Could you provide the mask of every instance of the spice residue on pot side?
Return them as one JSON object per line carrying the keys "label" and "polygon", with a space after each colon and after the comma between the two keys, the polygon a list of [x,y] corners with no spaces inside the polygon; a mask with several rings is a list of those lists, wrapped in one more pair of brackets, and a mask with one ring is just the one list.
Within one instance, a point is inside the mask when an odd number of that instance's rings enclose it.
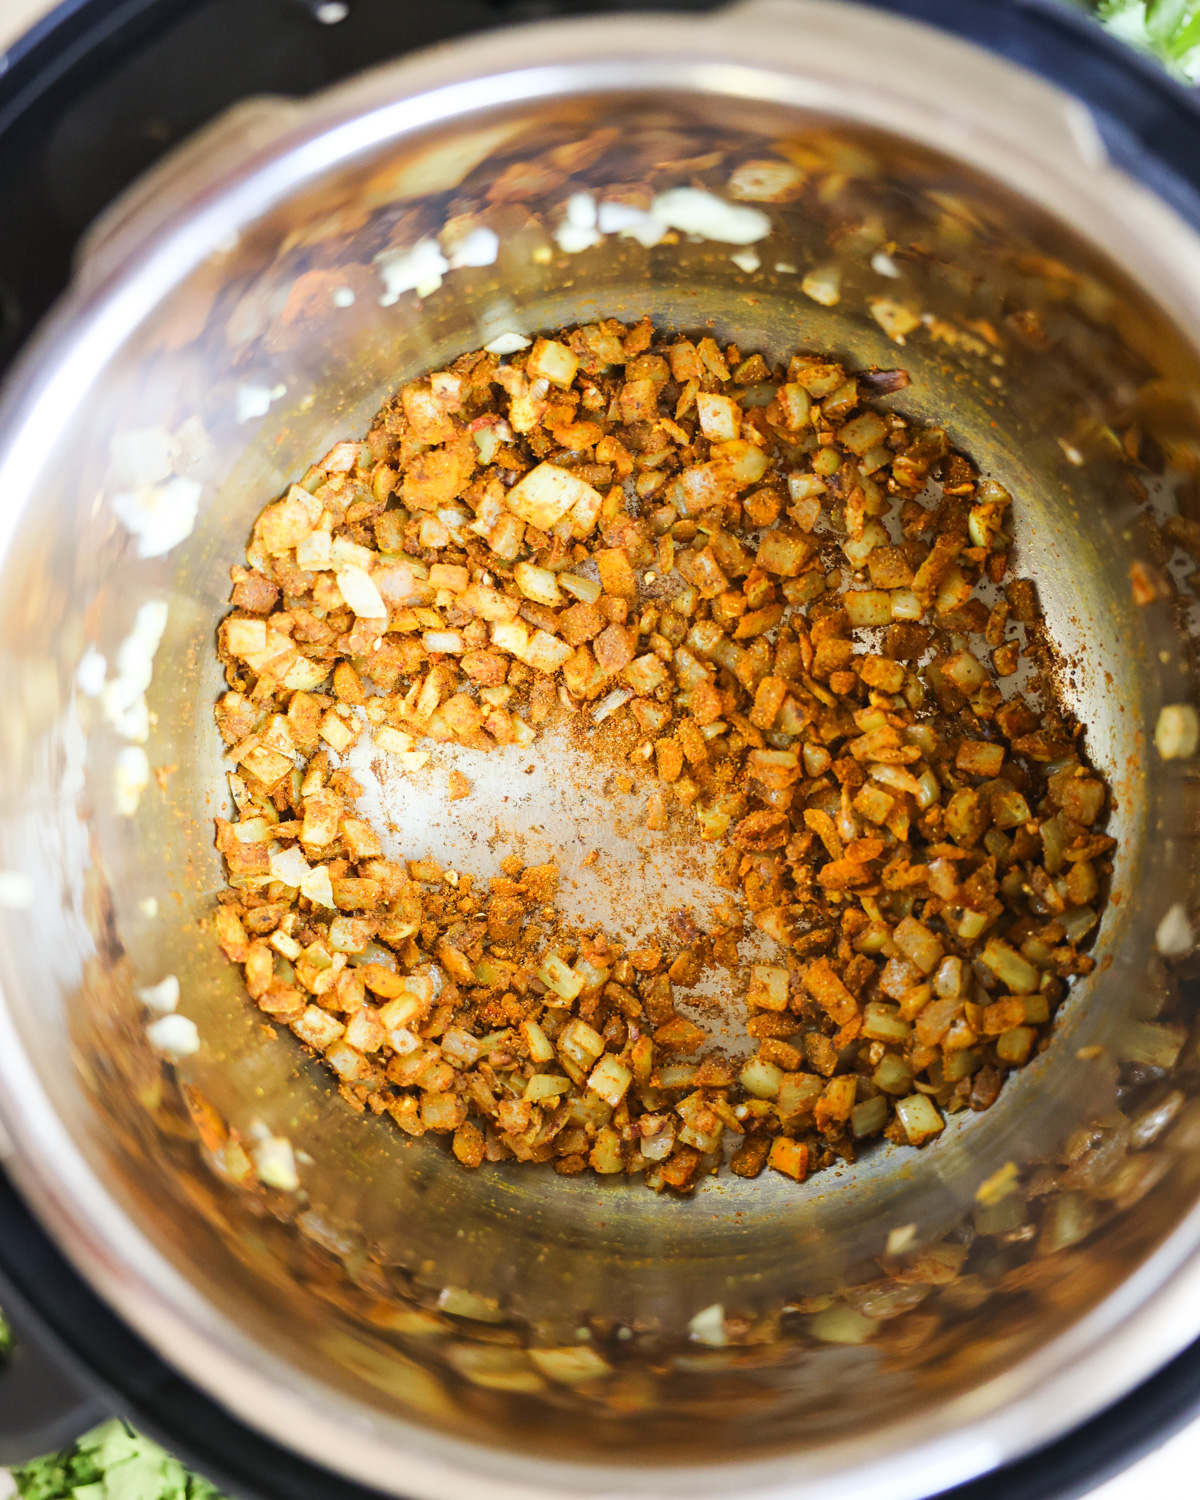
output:
{"label": "spice residue on pot side", "polygon": [[[1008,494],[929,429],[871,403],[908,385],[903,370],[851,373],[819,354],[796,354],[786,370],[730,346],[657,333],[648,321],[570,329],[505,359],[482,350],[405,387],[380,413],[365,441],[342,441],[260,517],[218,638],[230,690],[216,707],[239,817],[217,823],[230,880],[217,914],[218,937],[261,1010],[323,1055],[352,1106],[390,1114],[407,1133],[447,1132],[459,1161],[552,1161],[559,1172],[643,1173],[649,1186],[689,1190],[735,1135],[732,1171],[754,1177],[768,1165],[799,1181],[875,1136],[919,1146],[943,1130],[945,1112],[986,1108],[1046,1038],[1071,977],[1093,966],[1080,946],[1097,924],[1114,841],[1095,830],[1108,796],[1040,669],[1048,651],[1033,583],[1008,576]],[[581,922],[564,911],[561,859],[500,858],[489,881],[428,858],[388,859],[347,760],[364,732],[415,781],[432,775],[423,738],[497,757],[515,779],[556,732],[620,803],[640,797],[647,831],[711,856],[710,910],[663,910],[635,947],[600,909]],[[744,1012],[755,1056],[736,1057],[679,1006],[698,985],[722,1023]],[[506,837],[500,808],[457,766],[441,774],[460,817],[473,807],[482,837]]]}

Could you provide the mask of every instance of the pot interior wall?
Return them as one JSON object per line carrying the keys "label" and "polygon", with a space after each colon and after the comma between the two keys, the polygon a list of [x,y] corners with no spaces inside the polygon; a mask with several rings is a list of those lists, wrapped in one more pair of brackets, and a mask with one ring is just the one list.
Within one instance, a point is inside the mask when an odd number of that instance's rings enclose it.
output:
{"label": "pot interior wall", "polygon": [[[8,915],[0,972],[15,1025],[47,1095],[89,1166],[145,1236],[248,1345],[353,1421],[413,1420],[530,1453],[721,1456],[797,1443],[819,1446],[977,1389],[1097,1305],[1177,1226],[1194,1201],[1200,1119],[1190,1039],[1174,1079],[1138,1060],[1136,1024],[1178,1014],[1179,983],[1153,954],[1156,925],[1191,886],[1185,776],[1149,748],[1160,706],[1190,697],[1184,644],[1170,602],[1133,603],[1130,561],[1168,566],[1138,483],[1173,510],[1197,461],[1197,351],[1095,248],[1002,191],[904,143],[783,110],[729,113],[702,101],[627,98],[502,114],[356,162],[242,229],[237,246],[212,253],[94,372],[63,388],[60,425],[42,451],[26,453],[31,497],[5,561],[0,864],[35,876],[33,909]],[[1062,691],[1086,726],[1086,749],[1115,789],[1116,882],[1094,952],[1102,961],[1065,1007],[1049,1050],[1011,1079],[990,1112],[957,1116],[933,1150],[872,1147],[858,1162],[799,1187],[773,1174],[749,1182],[722,1174],[683,1200],[641,1186],[500,1164],[465,1173],[439,1138],[406,1139],[388,1119],[353,1113],[286,1030],[270,1036],[214,944],[208,916],[223,879],[211,827],[229,800],[211,705],[223,686],[211,644],[253,517],[337,437],[360,432],[396,385],[496,336],[649,312],[657,323],[784,358],[797,347],[831,352],[852,368],[904,366],[913,384],[887,402],[933,424],[1015,495],[1016,572],[1034,576],[1063,660]],[[409,777],[364,763],[370,792],[394,823],[388,854],[431,854],[486,876],[506,853],[560,840],[578,874],[580,823],[601,844],[612,802],[588,789],[566,744],[553,736],[530,754],[504,750],[470,768],[476,791],[458,821],[439,797],[449,759]],[[686,239],[648,249],[618,236],[568,256],[551,235],[566,195],[643,178],[655,162],[768,154],[781,138],[809,178],[795,202],[765,206],[775,225],[753,272],[733,263],[729,244]],[[602,128],[618,132],[603,157],[539,197],[480,209],[501,239],[495,264],[451,271],[439,289],[381,306],[380,253],[417,244],[470,205],[505,166]],[[142,602],[163,599],[169,614],[148,694],[152,779],[132,817],[117,816],[112,787],[125,741],[74,682],[87,646],[114,662]],[[113,436],[173,433],[176,474],[202,486],[195,531],[165,557],[141,559],[111,505],[122,484]],[[247,1140],[259,1122],[303,1153],[298,1196],[223,1181],[197,1134],[195,1097]],[[136,990],[174,972],[205,1045],[174,1073],[149,1052]],[[978,1233],[976,1188],[1010,1161],[1028,1182],[1073,1139],[1083,1168],[1050,1175],[1003,1232]],[[941,1284],[901,1282],[880,1266],[890,1231],[911,1223],[918,1246],[971,1244],[966,1272]],[[612,880],[670,903],[695,897],[697,873],[669,855],[639,874],[634,836],[613,844]],[[579,1387],[546,1380],[524,1348],[601,1345],[615,1372]],[[1126,1118],[1177,1089],[1188,1100],[1151,1149],[1130,1154]],[[847,1287],[884,1282],[893,1302],[869,1329],[828,1318]],[[715,1302],[754,1328],[724,1349],[688,1343],[688,1321]],[[928,315],[902,348],[889,341],[869,309],[883,295]],[[826,308],[800,293],[800,277],[829,262],[841,267],[841,301]],[[515,771],[536,761],[532,800],[507,813],[501,804]],[[1118,436],[1137,422],[1150,460],[1131,467]],[[1112,1158],[1088,1175],[1082,1129]],[[871,268],[888,246],[900,278]],[[679,168],[714,185],[725,168]]]}

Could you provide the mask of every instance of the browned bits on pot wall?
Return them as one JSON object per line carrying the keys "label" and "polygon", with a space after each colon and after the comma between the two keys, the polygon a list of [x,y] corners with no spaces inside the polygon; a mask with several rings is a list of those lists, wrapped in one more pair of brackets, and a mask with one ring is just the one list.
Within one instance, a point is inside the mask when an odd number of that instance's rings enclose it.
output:
{"label": "browned bits on pot wall", "polygon": [[[762,355],[611,320],[559,332],[505,362],[480,351],[407,386],[383,408],[365,442],[341,442],[259,517],[217,639],[229,686],[215,712],[232,761],[237,819],[216,824],[228,875],[216,935],[261,1010],[323,1056],[352,1105],[390,1115],[407,1134],[445,1133],[464,1167],[509,1158],[607,1174],[642,1173],[650,1187],[688,1191],[734,1137],[733,1173],[752,1178],[768,1168],[798,1182],[875,1135],[918,1146],[941,1132],[947,1112],[986,1108],[1044,1040],[1072,977],[1094,966],[1082,947],[1099,921],[1114,841],[1099,831],[1108,793],[1037,670],[1043,625],[1033,583],[1008,575],[1010,495],[930,429],[867,402],[908,385],[904,371],[851,372],[815,353],[772,367]],[[363,733],[413,771],[430,758],[420,741],[528,752],[541,726],[567,710],[623,748],[645,795],[645,826],[721,844],[717,878],[734,900],[712,933],[675,912],[654,943],[630,955],[600,927],[569,931],[556,912],[557,868],[504,860],[485,890],[430,860],[393,861],[354,805],[361,788],[337,762]],[[743,977],[737,943],[750,927],[774,942],[773,961],[751,965],[743,996],[753,1057],[727,1058],[677,1006],[678,993],[715,968]],[[467,777],[449,771],[447,798],[470,796]]]}

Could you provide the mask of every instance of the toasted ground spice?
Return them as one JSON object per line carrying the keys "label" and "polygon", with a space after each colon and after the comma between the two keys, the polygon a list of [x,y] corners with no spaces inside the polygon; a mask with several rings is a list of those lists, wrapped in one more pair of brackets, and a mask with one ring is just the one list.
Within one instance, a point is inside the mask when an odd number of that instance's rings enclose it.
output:
{"label": "toasted ground spice", "polygon": [[[1008,577],[1010,495],[932,429],[877,404],[909,384],[904,370],[852,372],[818,354],[797,353],[786,369],[734,347],[658,331],[647,320],[574,327],[507,359],[476,351],[400,390],[362,441],[342,441],[259,517],[217,638],[228,686],[215,711],[231,759],[236,821],[216,820],[229,882],[216,911],[217,938],[261,1011],[324,1057],[351,1105],[390,1115],[408,1134],[447,1133],[458,1161],[552,1161],[558,1172],[642,1173],[651,1188],[687,1191],[722,1159],[726,1133],[738,1139],[728,1167],[748,1178],[769,1167],[798,1181],[877,1136],[919,1147],[943,1130],[945,1113],[990,1107],[1010,1072],[1042,1046],[1071,979],[1094,966],[1083,945],[1098,922],[1115,842],[1097,830],[1109,797],[1040,669],[1050,649],[1032,581]],[[719,925],[703,933],[687,912],[671,912],[656,939],[628,952],[602,929],[569,930],[556,911],[557,867],[505,859],[485,891],[428,859],[392,861],[354,803],[362,788],[337,761],[365,732],[410,771],[429,761],[422,738],[484,750],[526,749],[562,714],[576,737],[651,786],[646,826],[720,844],[716,881],[730,893]],[[743,999],[755,1056],[731,1058],[676,1007],[677,994],[714,967],[742,974],[737,945],[750,925],[776,944],[775,962],[751,965]],[[450,771],[448,796],[472,795],[466,776]]]}

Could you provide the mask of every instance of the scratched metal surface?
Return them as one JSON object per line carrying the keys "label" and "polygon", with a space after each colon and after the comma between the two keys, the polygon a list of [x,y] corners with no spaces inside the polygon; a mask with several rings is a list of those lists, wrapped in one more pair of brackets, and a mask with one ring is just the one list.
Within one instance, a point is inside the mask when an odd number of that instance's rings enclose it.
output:
{"label": "scratched metal surface", "polygon": [[[568,1330],[588,1311],[682,1336],[694,1312],[718,1300],[753,1312],[836,1287],[881,1253],[889,1228],[914,1221],[930,1239],[963,1218],[979,1181],[1008,1160],[1029,1161],[1110,1102],[1104,1082],[1077,1049],[1113,1038],[1144,997],[1149,934],[1184,877],[1171,832],[1178,786],[1144,756],[1146,734],[1181,657],[1165,611],[1136,611],[1128,595],[1128,560],[1141,544],[1116,466],[1073,467],[1064,452],[1081,397],[1072,362],[1017,354],[1005,372],[917,339],[898,356],[856,298],[833,310],[798,302],[794,280],[767,267],[750,288],[719,246],[683,245],[669,261],[616,241],[565,269],[514,256],[381,318],[372,243],[339,242],[336,268],[357,291],[353,307],[316,314],[301,336],[278,321],[293,273],[270,259],[279,218],[209,275],[242,279],[241,339],[224,324],[180,351],[151,326],[127,371],[102,394],[78,435],[82,477],[61,498],[72,524],[51,538],[32,520],[18,537],[17,562],[28,577],[71,582],[30,615],[20,648],[23,718],[6,726],[52,815],[23,787],[1,787],[0,847],[34,837],[71,882],[82,843],[90,851],[122,950],[106,994],[126,1030],[97,1028],[70,984],[82,971],[88,937],[35,913],[13,990],[45,997],[15,1020],[50,1095],[117,1198],[210,1304],[316,1380],[383,1413],[404,1412],[414,1385],[377,1373],[375,1333],[314,1303],[295,1263],[264,1253],[258,1212],[227,1194],[202,1227],[178,1206],[203,1197],[202,1170],[145,1144],[103,1045],[130,1041],[140,1020],[131,987],[177,971],[205,1048],[181,1071],[241,1131],[261,1120],[304,1152],[304,1208],[327,1242],[405,1269],[422,1289],[456,1286],[496,1300],[512,1318]],[[635,1182],[564,1178],[503,1163],[465,1174],[437,1140],[408,1141],[387,1121],[351,1114],[289,1035],[267,1037],[204,924],[222,875],[211,842],[211,817],[227,808],[226,766],[210,715],[221,682],[210,648],[234,561],[256,513],[336,437],[363,430],[383,395],[398,382],[476,345],[503,325],[533,331],[600,316],[648,312],[671,327],[711,324],[720,336],[778,356],[800,343],[834,351],[853,366],[905,364],[914,378],[898,409],[947,426],[952,440],[1016,495],[1017,569],[1036,575],[1049,622],[1066,660],[1062,689],[1089,727],[1088,747],[1117,787],[1118,893],[1097,940],[1108,967],[1078,987],[1051,1050],[1015,1078],[988,1115],[956,1120],[931,1152],[880,1149],[798,1188],[778,1177],[708,1179],[688,1201],[651,1194]],[[613,794],[566,739],[546,736],[532,751],[453,756],[474,784],[467,802],[445,800],[445,755],[415,775],[380,772],[365,752],[353,762],[392,846],[486,876],[506,853],[562,857],[568,905],[640,934],[674,906],[711,907],[702,853],[645,834],[633,798]],[[198,412],[210,439],[204,508],[188,545],[148,574],[171,608],[150,694],[156,763],[176,768],[132,828],[105,804],[117,744],[81,730],[67,684],[85,632],[80,599],[100,594],[85,627],[111,655],[140,601],[115,564],[122,540],[96,499],[110,431],[177,420]],[[872,1350],[810,1354],[781,1376],[780,1432],[811,1438],[923,1399],[914,1385],[882,1376]],[[1167,1195],[1142,1205],[1144,1239],[1114,1245],[1094,1284],[1098,1297],[1180,1213]],[[257,427],[235,422],[235,388],[246,379],[288,392]],[[1033,235],[1101,277],[1103,262],[1033,216],[1017,216],[1012,236]],[[824,227],[797,219],[774,252],[805,265],[822,252]],[[1115,276],[1109,292],[1148,338],[1163,328],[1157,312]],[[923,305],[941,316],[962,312],[957,282],[923,282]],[[1194,352],[1163,334],[1162,363],[1194,381]],[[58,1064],[68,1022],[90,1091]],[[1080,1310],[1077,1302],[1022,1331],[1028,1347]],[[210,291],[199,277],[162,316],[168,326]],[[497,1434],[520,1415],[498,1395],[481,1419]],[[996,1326],[997,1368],[1021,1350]],[[1070,330],[1086,343],[1091,325],[1081,314]],[[159,895],[160,916],[142,910],[149,893]],[[82,783],[86,826],[73,814]],[[1119,380],[1098,364],[1089,377]]]}

